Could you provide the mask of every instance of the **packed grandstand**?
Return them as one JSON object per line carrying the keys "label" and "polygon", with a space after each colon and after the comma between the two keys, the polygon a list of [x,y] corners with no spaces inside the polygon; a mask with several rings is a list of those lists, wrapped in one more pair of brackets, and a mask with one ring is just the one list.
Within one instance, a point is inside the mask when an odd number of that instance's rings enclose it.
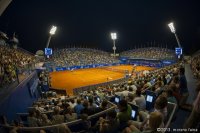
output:
{"label": "packed grandstand", "polygon": [[[196,88],[196,96],[192,97],[194,100],[193,105],[187,103],[187,98],[193,96],[189,93],[185,76],[185,65],[190,64],[192,73],[198,81],[200,77],[200,54],[196,54],[188,61],[182,61],[165,65],[150,71],[137,75],[133,75],[138,72],[135,68],[128,77],[124,77],[114,82],[109,82],[88,86],[83,89],[78,88],[76,95],[69,95],[65,93],[61,93],[53,88],[49,88],[49,73],[57,71],[56,67],[83,69],[85,67],[76,67],[80,66],[102,67],[120,65],[130,65],[133,59],[142,59],[141,62],[152,64],[150,59],[163,60],[176,60],[173,50],[155,47],[136,49],[122,52],[119,57],[114,57],[108,52],[93,49],[77,48],[57,49],[53,50],[53,55],[48,58],[39,59],[35,56],[24,50],[5,43],[0,43],[0,75],[1,89],[7,89],[12,83],[19,82],[15,91],[21,88],[25,88],[27,92],[22,95],[28,95],[26,99],[29,103],[25,105],[17,105],[16,110],[11,112],[6,108],[5,103],[1,103],[2,108],[5,112],[1,114],[1,125],[0,132],[38,132],[67,133],[71,132],[104,133],[116,133],[121,132],[125,133],[140,132],[173,132],[173,124],[179,119],[181,110],[185,110],[191,113],[181,126],[186,129],[190,128],[191,130],[196,131],[199,129],[199,121],[194,117],[199,114],[200,110],[199,104],[200,98],[200,84],[194,85]],[[39,62],[43,62],[42,68],[35,71],[34,65]],[[125,62],[120,60],[122,56],[131,60]],[[51,72],[43,67],[52,67]],[[12,101],[15,94],[7,98]],[[22,82],[18,79],[23,76]],[[148,64],[139,64],[143,66]],[[70,71],[66,69],[61,71]],[[108,71],[114,71],[112,68]],[[28,96],[32,100],[28,100]],[[5,42],[1,40],[0,42]]]}

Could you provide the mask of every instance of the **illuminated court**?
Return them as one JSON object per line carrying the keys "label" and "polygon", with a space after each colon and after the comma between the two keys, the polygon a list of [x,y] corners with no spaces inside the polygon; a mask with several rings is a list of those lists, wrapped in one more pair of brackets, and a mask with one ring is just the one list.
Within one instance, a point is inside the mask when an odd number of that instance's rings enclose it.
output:
{"label": "illuminated court", "polygon": [[[62,90],[66,90],[67,94],[73,95],[73,89],[85,86],[93,85],[119,79],[123,78],[125,75],[125,73],[123,72],[119,72],[120,70],[122,71],[127,70],[130,72],[132,71],[133,67],[134,66],[128,65],[122,65],[120,66],[113,66],[102,68],[95,68],[81,69],[70,71],[64,71],[54,72],[50,73],[51,80],[50,78],[51,87],[55,89]],[[135,66],[135,71],[147,70],[151,70],[156,68],[141,66],[137,66],[136,68]],[[114,71],[117,70],[119,71]]]}

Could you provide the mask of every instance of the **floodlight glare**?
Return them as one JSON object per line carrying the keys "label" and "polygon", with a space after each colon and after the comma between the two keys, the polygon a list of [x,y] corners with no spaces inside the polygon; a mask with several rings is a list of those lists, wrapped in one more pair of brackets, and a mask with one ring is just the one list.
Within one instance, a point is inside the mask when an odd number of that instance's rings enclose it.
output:
{"label": "floodlight glare", "polygon": [[56,26],[52,26],[52,27],[49,33],[52,35],[54,35],[57,29],[57,27]]}
{"label": "floodlight glare", "polygon": [[172,33],[175,33],[175,28],[173,22],[169,23],[168,25]]}
{"label": "floodlight glare", "polygon": [[174,33],[175,36],[178,44],[179,48],[181,48],[181,45],[178,37],[176,33],[176,30],[174,26],[173,22],[169,23],[168,25],[172,33]]}
{"label": "floodlight glare", "polygon": [[117,38],[117,34],[115,33],[111,33],[111,38],[114,40],[118,39]]}
{"label": "floodlight glare", "polygon": [[49,45],[52,35],[54,35],[57,29],[57,27],[56,26],[52,26],[49,32],[50,35],[49,36],[47,41],[46,48],[50,47],[49,46]]}

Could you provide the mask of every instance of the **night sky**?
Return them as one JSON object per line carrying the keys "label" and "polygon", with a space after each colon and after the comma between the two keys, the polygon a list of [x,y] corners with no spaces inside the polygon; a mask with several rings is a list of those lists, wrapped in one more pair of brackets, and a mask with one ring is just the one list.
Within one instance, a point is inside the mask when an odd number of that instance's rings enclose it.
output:
{"label": "night sky", "polygon": [[185,52],[190,54],[200,49],[200,5],[197,0],[13,0],[2,16],[0,18],[0,30],[6,33],[10,36],[15,32],[19,39],[21,47],[32,52],[35,52],[40,49],[44,49],[48,38],[48,33],[51,25],[57,25],[58,29],[56,33],[53,37],[50,43],[50,47],[55,48],[62,48],[71,46],[96,48],[108,51],[112,51],[112,41],[110,37],[110,32],[117,32],[118,38],[116,42],[117,52],[132,49],[136,47],[152,46],[159,46],[166,47],[166,43],[169,48],[174,49],[177,45],[176,39],[169,29],[167,25],[170,21],[174,21],[178,37]]}

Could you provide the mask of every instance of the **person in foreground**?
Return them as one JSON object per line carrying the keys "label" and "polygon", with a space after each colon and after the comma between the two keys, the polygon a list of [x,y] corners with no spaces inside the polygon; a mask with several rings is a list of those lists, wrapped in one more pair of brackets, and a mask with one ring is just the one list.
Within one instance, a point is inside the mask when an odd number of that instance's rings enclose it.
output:
{"label": "person in foreground", "polygon": [[160,128],[164,127],[163,117],[161,113],[159,112],[153,112],[151,113],[150,114],[150,118],[149,116],[148,121],[146,125],[139,127],[137,127],[132,124],[129,125],[129,127],[126,127],[123,132],[124,133],[136,133],[140,132],[145,133],[156,133],[158,132],[157,129]]}

